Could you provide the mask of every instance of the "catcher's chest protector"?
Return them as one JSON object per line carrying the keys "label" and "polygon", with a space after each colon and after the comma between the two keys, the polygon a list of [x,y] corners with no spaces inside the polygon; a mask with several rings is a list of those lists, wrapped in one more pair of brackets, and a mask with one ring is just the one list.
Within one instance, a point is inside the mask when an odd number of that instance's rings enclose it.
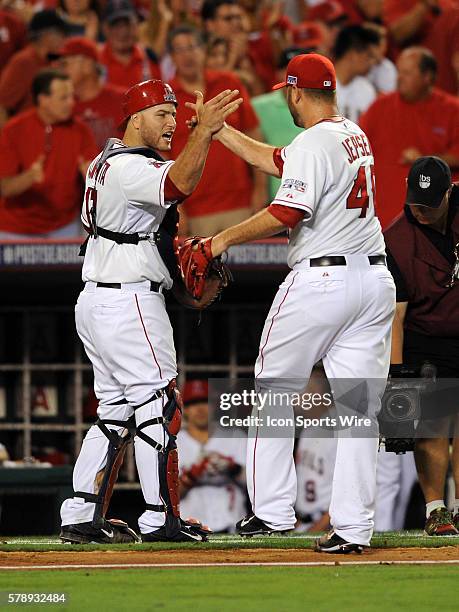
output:
{"label": "catcher's chest protector", "polygon": [[[168,208],[164,218],[158,230],[154,235],[154,239],[161,257],[173,281],[178,275],[178,269],[174,246],[174,241],[178,232],[179,214],[176,204],[171,204]],[[162,162],[166,161],[155,151],[147,147],[126,147],[121,140],[110,137],[107,141],[101,156],[96,164],[96,178],[107,160],[119,154],[132,154],[141,155]],[[116,232],[97,226],[96,209],[93,205],[90,211],[91,227],[91,233],[80,248],[80,255],[85,256],[87,243],[90,236],[97,238],[98,235],[121,244],[138,244],[139,241],[151,238],[141,236],[137,233],[131,234]]]}

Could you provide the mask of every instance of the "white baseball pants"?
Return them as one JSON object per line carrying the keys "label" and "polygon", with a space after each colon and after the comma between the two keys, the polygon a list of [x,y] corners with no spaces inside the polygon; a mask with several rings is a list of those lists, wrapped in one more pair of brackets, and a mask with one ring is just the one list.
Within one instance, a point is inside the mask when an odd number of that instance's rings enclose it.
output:
{"label": "white baseball pants", "polygon": [[[134,412],[132,407],[148,402],[134,411],[137,426],[152,418],[161,416],[166,397],[147,402],[155,391],[164,388],[177,374],[172,328],[165,307],[164,295],[150,291],[150,282],[123,284],[121,289],[97,287],[96,283],[88,282],[79,297],[75,308],[76,326],[86,352],[93,365],[95,393],[99,401],[98,413],[99,419],[127,420]],[[92,426],[86,435],[73,474],[73,490],[96,494],[95,483],[97,474],[105,466],[109,440],[97,426]],[[158,452],[146,442],[135,437],[135,458],[143,493],[146,503],[158,505],[162,503],[159,495]],[[61,508],[62,525],[82,523],[92,520],[96,504],[85,502],[82,498],[74,497],[64,501]],[[146,510],[139,519],[140,532],[146,533],[165,524],[165,514]],[[150,425],[141,431],[162,445],[167,444],[167,435],[161,425]],[[124,428],[111,425],[107,427],[120,433]],[[125,404],[115,405],[125,399]]]}
{"label": "white baseball pants", "polygon": [[[346,256],[347,266],[309,267],[309,260],[295,267],[280,286],[265,323],[255,370],[257,384],[263,386],[265,379],[295,379],[303,383],[308,381],[313,365],[322,359],[327,376],[333,387],[333,379],[380,379],[381,383],[374,394],[368,396],[368,413],[376,415],[380,408],[380,397],[384,390],[390,362],[391,325],[395,308],[395,286],[391,274],[384,265],[370,265],[368,257],[363,255]],[[349,429],[338,437],[330,512],[332,525],[336,533],[348,541],[368,545],[373,532],[376,489],[377,436],[367,437],[353,437]],[[260,519],[277,530],[292,529],[295,523],[294,506],[297,488],[293,454],[294,437],[264,437],[256,433],[248,439],[247,458],[247,484],[253,511]]]}

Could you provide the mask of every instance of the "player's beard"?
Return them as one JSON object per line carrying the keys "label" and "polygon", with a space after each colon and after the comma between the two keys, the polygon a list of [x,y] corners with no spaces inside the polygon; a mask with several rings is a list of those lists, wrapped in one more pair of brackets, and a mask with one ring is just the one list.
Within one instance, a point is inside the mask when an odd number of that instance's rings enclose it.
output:
{"label": "player's beard", "polygon": [[162,136],[163,133],[162,128],[153,127],[143,120],[142,119],[139,130],[139,134],[144,145],[151,148],[155,149],[159,151],[169,151],[171,148],[171,143],[163,139]]}

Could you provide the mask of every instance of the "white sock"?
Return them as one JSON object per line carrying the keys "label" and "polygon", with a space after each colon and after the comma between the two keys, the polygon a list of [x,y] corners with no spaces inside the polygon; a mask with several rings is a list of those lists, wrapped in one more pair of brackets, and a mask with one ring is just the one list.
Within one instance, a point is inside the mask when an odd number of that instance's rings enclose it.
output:
{"label": "white sock", "polygon": [[445,507],[445,505],[444,500],[440,499],[436,500],[434,500],[426,504],[426,518],[429,518],[430,514],[435,510],[439,508]]}
{"label": "white sock", "polygon": [[456,498],[454,501],[453,510],[453,516],[454,516],[459,513],[459,499]]}

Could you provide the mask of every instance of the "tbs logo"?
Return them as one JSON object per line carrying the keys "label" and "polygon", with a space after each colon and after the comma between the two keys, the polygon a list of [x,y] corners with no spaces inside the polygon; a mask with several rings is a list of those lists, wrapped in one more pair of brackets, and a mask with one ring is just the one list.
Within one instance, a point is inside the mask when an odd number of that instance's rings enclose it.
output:
{"label": "tbs logo", "polygon": [[421,174],[419,178],[419,185],[422,189],[426,189],[430,187],[431,176],[426,176],[422,174]]}

